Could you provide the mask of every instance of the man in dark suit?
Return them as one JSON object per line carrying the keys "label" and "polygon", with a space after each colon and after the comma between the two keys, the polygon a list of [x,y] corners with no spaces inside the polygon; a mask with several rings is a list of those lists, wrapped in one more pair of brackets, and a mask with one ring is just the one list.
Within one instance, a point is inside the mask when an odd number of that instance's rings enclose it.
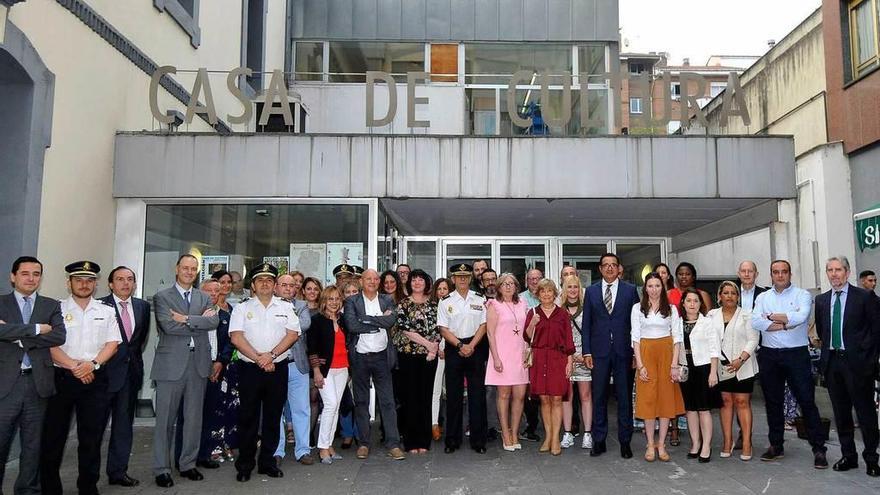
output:
{"label": "man in dark suit", "polygon": [[42,427],[48,400],[55,392],[54,368],[49,348],[65,344],[66,333],[59,302],[37,294],[43,270],[42,263],[34,257],[22,256],[13,262],[10,278],[14,292],[0,296],[0,487],[2,483],[14,433],[19,430],[21,449],[18,477],[14,489],[16,494],[40,494],[40,448]]}
{"label": "man in dark suit", "polygon": [[174,286],[160,291],[155,295],[153,301],[159,336],[150,378],[156,382],[156,425],[154,431],[154,472],[157,486],[166,488],[174,485],[170,474],[171,468],[172,429],[182,401],[184,418],[182,453],[178,460],[181,475],[193,481],[203,480],[203,476],[196,467],[201,434],[203,404],[207,379],[212,370],[211,352],[208,331],[217,328],[219,319],[211,304],[209,297],[193,286],[199,270],[199,262],[193,255],[185,254],[180,257],[176,265],[176,278]]}
{"label": "man in dark suit", "polygon": [[738,268],[738,276],[741,296],[739,300],[739,305],[747,311],[751,311],[754,306],[754,302],[761,293],[765,292],[767,288],[756,285],[756,281],[758,274],[757,265],[752,261],[746,260],[741,262]]}
{"label": "man in dark suit", "polygon": [[618,434],[621,456],[626,459],[633,457],[630,445],[633,429],[632,395],[634,374],[630,316],[633,305],[639,302],[638,292],[635,286],[619,279],[619,257],[612,253],[605,253],[600,259],[601,280],[586,289],[584,303],[582,333],[583,353],[587,367],[592,368],[593,404],[594,409],[592,431],[594,443],[590,456],[598,456],[606,451],[606,438],[608,431],[607,408],[610,380],[613,373],[618,406]]}
{"label": "man in dark suit", "polygon": [[821,343],[820,371],[824,374],[834,414],[843,457],[832,466],[835,471],[847,471],[858,467],[858,457],[854,440],[854,425],[852,414],[854,408],[861,428],[865,446],[862,454],[867,466],[867,474],[873,477],[880,476],[877,451],[880,440],[878,429],[878,418],[873,396],[874,376],[880,351],[880,300],[867,290],[849,284],[850,267],[846,256],[836,256],[826,261],[826,273],[832,289],[815,297],[815,322]]}
{"label": "man in dark suit", "polygon": [[150,328],[150,303],[132,295],[137,283],[135,273],[129,267],[119,266],[111,271],[108,278],[111,293],[100,300],[115,308],[118,325],[122,339],[113,358],[105,366],[105,373],[108,378],[108,390],[110,397],[110,412],[108,419],[112,418],[106,469],[110,485],[129,487],[138,485],[139,481],[129,476],[127,470],[132,447],[134,417],[139,393],[144,379],[143,352]]}
{"label": "man in dark suit", "polygon": [[395,400],[393,391],[391,370],[396,366],[396,352],[391,341],[390,332],[396,321],[395,305],[390,296],[378,293],[379,275],[374,269],[367,269],[362,275],[363,291],[348,298],[344,302],[344,323],[347,330],[347,344],[355,405],[355,417],[360,445],[356,453],[358,459],[366,459],[369,454],[371,435],[369,408],[371,379],[376,392],[376,400],[385,430],[385,442],[389,457],[402,461],[405,457],[400,447]]}

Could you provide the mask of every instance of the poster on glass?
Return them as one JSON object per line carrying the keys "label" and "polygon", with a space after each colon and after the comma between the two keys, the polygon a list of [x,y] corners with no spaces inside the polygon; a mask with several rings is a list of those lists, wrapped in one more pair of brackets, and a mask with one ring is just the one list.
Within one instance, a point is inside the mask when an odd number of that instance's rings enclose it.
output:
{"label": "poster on glass", "polygon": [[288,262],[288,267],[289,271],[298,271],[306,277],[313,277],[319,280],[323,278],[325,271],[324,267],[327,254],[327,246],[322,243],[312,243],[308,244],[290,244],[290,254]]}
{"label": "poster on glass", "polygon": [[229,264],[229,255],[214,255],[210,256],[202,256],[202,267],[200,277],[200,281],[203,281],[211,277],[214,272],[221,270],[228,270]]}
{"label": "poster on glass", "polygon": [[332,272],[336,266],[342,263],[364,267],[364,252],[363,243],[327,243],[327,253],[325,279],[328,283],[335,280]]}
{"label": "poster on glass", "polygon": [[283,275],[289,272],[289,264],[290,258],[287,256],[270,256],[268,257],[263,257],[263,263],[267,263],[272,265],[276,267],[278,271],[279,276]]}

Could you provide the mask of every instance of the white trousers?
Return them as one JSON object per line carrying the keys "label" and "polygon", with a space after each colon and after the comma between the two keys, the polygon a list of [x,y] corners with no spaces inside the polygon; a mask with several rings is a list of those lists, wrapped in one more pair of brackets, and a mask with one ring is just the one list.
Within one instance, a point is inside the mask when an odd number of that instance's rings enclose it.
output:
{"label": "white trousers", "polygon": [[324,385],[319,391],[323,404],[323,409],[320,416],[320,422],[317,446],[320,449],[329,449],[332,445],[337,426],[340,402],[348,379],[348,368],[329,369],[328,374],[324,379]]}
{"label": "white trousers", "polygon": [[445,359],[437,359],[437,367],[434,379],[432,402],[432,424],[439,424],[439,417],[441,397],[443,389],[444,374],[445,366]]}

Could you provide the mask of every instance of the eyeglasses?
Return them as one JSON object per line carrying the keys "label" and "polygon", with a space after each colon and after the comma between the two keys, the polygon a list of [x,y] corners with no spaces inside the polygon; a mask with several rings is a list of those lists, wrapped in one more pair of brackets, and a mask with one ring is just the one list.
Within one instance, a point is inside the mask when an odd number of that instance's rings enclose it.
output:
{"label": "eyeglasses", "polygon": [[604,263],[600,265],[600,268],[604,269],[613,268],[617,268],[619,265],[616,263]]}
{"label": "eyeglasses", "polygon": [[516,287],[516,284],[513,282],[508,281],[501,284],[499,284],[503,287]]}

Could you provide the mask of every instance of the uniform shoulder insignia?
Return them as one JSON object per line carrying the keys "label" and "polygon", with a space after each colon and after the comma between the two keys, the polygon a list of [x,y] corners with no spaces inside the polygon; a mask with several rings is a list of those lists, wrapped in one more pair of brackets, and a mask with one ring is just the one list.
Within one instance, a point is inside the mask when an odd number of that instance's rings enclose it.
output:
{"label": "uniform shoulder insignia", "polygon": [[100,302],[106,306],[110,307],[115,309],[115,304],[105,300],[101,299]]}
{"label": "uniform shoulder insignia", "polygon": [[448,294],[440,299],[441,301],[450,298],[451,294],[452,293]]}
{"label": "uniform shoulder insignia", "polygon": [[240,302],[238,303],[245,303],[250,300],[250,297],[244,297],[238,301]]}

